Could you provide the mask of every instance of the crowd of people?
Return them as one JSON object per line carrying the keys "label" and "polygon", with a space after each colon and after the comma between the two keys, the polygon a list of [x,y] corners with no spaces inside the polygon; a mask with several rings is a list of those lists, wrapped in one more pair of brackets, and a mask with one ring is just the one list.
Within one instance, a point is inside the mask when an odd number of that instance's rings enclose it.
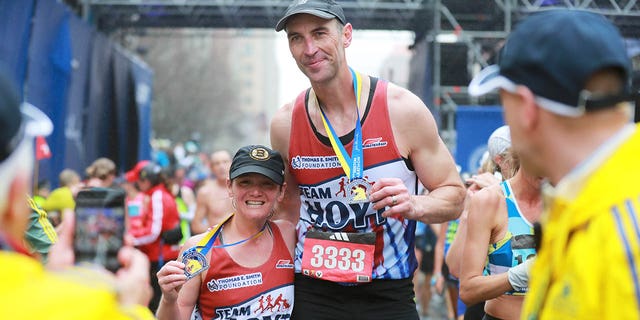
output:
{"label": "crowd of people", "polygon": [[[354,31],[341,6],[332,0],[296,0],[286,10],[274,29],[285,32],[293,59],[311,86],[279,109],[270,122],[271,146],[248,145],[232,153],[221,149],[204,158],[193,153],[193,141],[170,152],[162,151],[130,168],[118,168],[111,159],[98,158],[81,174],[70,169],[62,170],[54,190],[44,181],[32,191],[33,137],[49,135],[52,125],[39,109],[18,101],[16,87],[0,73],[0,262],[3,278],[1,318],[92,319],[434,319],[429,313],[432,294],[446,297],[449,319],[638,319],[640,315],[640,248],[638,171],[635,158],[640,149],[638,127],[633,124],[629,83],[631,65],[619,30],[604,17],[586,11],[557,9],[536,13],[520,22],[506,40],[497,65],[485,68],[470,82],[469,93],[478,96],[498,89],[504,108],[505,125],[496,129],[487,141],[488,150],[478,171],[469,176],[461,175],[440,136],[434,118],[420,98],[404,88],[349,68],[346,57]],[[119,269],[112,273],[102,268],[75,265],[74,240],[78,192],[102,189],[123,190],[124,244],[117,252]],[[37,309],[26,305],[37,300]]]}

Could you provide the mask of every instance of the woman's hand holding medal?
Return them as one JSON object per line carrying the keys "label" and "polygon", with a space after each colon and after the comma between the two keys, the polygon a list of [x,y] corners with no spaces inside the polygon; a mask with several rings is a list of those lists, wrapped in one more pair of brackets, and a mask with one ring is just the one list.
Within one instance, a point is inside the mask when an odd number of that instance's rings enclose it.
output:
{"label": "woman's hand holding medal", "polygon": [[188,279],[184,272],[185,264],[179,261],[175,260],[167,263],[157,273],[158,282],[163,293],[163,300],[169,303],[174,303],[177,299],[182,286]]}

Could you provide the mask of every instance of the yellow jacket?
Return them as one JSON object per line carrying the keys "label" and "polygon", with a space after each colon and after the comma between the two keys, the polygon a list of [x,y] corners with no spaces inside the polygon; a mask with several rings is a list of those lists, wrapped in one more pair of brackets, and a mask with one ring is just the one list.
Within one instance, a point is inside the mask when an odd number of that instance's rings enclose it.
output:
{"label": "yellow jacket", "polygon": [[617,149],[610,151],[586,166],[592,168],[582,168],[583,175],[558,189],[550,203],[545,203],[546,210],[542,232],[542,244],[531,273],[529,291],[525,298],[522,319],[551,319],[555,320],[570,319],[640,319],[640,162],[637,157],[640,152],[640,130],[635,126],[629,138],[621,142]]}
{"label": "yellow jacket", "polygon": [[19,253],[7,251],[0,251],[0,319],[110,319],[153,319],[153,315],[146,307],[134,305],[125,308],[118,304],[115,293],[112,288],[107,282],[96,279],[96,274],[92,270],[84,274],[77,269],[61,274],[56,274],[45,271],[40,263],[34,259]]}
{"label": "yellow jacket", "polygon": [[75,209],[75,202],[73,194],[69,187],[61,187],[52,191],[50,194],[42,204],[42,208],[47,212],[52,211],[61,211],[64,209]]}

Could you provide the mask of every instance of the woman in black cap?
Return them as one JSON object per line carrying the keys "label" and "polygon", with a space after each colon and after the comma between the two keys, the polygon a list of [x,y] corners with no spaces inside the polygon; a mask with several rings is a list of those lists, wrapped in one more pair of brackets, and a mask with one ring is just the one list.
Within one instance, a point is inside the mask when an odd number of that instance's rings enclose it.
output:
{"label": "woman in black cap", "polygon": [[284,182],[284,163],[279,153],[263,146],[252,145],[241,148],[233,158],[227,183],[229,192],[235,210],[221,223],[212,227],[206,232],[192,237],[185,243],[178,260],[169,262],[158,273],[158,280],[164,294],[157,313],[158,319],[189,319],[194,309],[204,319],[232,317],[238,319],[256,318],[289,319],[293,306],[293,251],[296,239],[295,226],[290,222],[284,220],[270,221],[277,202],[282,200],[286,186]]}

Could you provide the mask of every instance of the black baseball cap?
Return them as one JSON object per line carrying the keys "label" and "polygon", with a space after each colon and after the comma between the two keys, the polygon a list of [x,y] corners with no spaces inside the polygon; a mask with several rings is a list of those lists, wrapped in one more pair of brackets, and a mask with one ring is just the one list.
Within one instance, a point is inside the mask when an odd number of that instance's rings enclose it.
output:
{"label": "black baseball cap", "polygon": [[53,125],[50,119],[38,108],[27,102],[20,103],[18,96],[18,90],[16,84],[11,79],[5,69],[0,68],[0,162],[8,158],[25,138],[32,138],[38,136],[48,136],[53,130]]}
{"label": "black baseball cap", "polygon": [[280,153],[262,145],[251,145],[240,148],[235,154],[230,167],[229,178],[232,180],[244,174],[251,173],[256,173],[261,174],[269,178],[277,184],[282,185],[284,181],[284,163]]}
{"label": "black baseball cap", "polygon": [[276,31],[280,31],[284,29],[289,18],[294,15],[304,13],[313,15],[325,19],[338,19],[342,24],[346,24],[346,19],[342,7],[336,2],[332,0],[294,0],[289,6],[282,17],[278,22],[275,28]]}
{"label": "black baseball cap", "polygon": [[[602,15],[588,11],[564,9],[554,9],[532,14],[519,23],[508,37],[498,57],[498,64],[485,68],[469,84],[469,93],[474,96],[483,95],[496,89],[502,89],[513,92],[517,84],[526,86],[537,96],[536,101],[540,107],[557,114],[572,117],[579,116],[588,111],[613,106],[619,102],[631,100],[630,87],[631,61],[627,54],[625,42],[618,29]],[[595,72],[605,68],[614,68],[620,70],[620,74],[626,86],[624,90],[618,94],[596,98],[591,96],[584,88],[587,81]]]}

